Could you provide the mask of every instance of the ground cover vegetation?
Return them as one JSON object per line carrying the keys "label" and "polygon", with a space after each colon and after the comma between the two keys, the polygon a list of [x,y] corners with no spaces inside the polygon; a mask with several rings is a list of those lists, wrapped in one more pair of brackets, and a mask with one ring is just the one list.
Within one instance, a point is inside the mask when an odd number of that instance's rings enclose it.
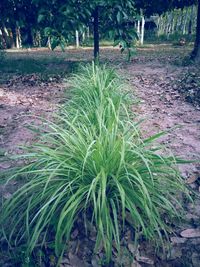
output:
{"label": "ground cover vegetation", "polygon": [[134,118],[130,113],[129,103],[122,79],[118,77],[115,71],[104,66],[100,67],[93,64],[81,68],[80,72],[71,79],[71,97],[54,116],[53,120],[43,120],[42,126],[34,128],[38,133],[39,141],[24,149],[24,153],[15,157],[27,163],[18,169],[14,168],[14,173],[8,180],[19,178],[24,180],[24,184],[7,200],[3,204],[1,211],[1,224],[3,228],[3,236],[8,243],[10,249],[19,246],[25,245],[25,258],[30,264],[30,255],[39,247],[43,249],[50,247],[55,250],[56,259],[55,263],[61,259],[66,251],[68,242],[77,220],[81,217],[86,232],[89,231],[88,224],[94,226],[96,239],[94,249],[94,253],[100,248],[104,253],[101,264],[109,264],[114,249],[120,252],[120,242],[127,219],[134,230],[134,238],[136,242],[140,236],[152,240],[160,245],[167,239],[171,226],[170,222],[175,218],[180,218],[181,210],[181,202],[177,200],[177,194],[189,194],[176,165],[185,162],[173,156],[163,154],[164,148],[155,142],[164,132],[143,139],[138,123],[134,123]]}

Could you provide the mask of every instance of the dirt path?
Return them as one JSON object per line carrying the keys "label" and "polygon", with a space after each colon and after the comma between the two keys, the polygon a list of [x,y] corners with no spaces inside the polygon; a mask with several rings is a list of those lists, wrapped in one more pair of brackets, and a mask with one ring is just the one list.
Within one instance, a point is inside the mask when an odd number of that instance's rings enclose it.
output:
{"label": "dirt path", "polygon": [[28,142],[31,138],[31,134],[29,130],[24,127],[26,125],[32,122],[37,121],[37,116],[46,116],[56,109],[57,104],[62,100],[62,96],[65,85],[56,83],[48,84],[32,85],[31,87],[30,81],[31,77],[29,77],[28,82],[24,84],[21,81],[15,82],[10,85],[6,85],[0,86],[0,110],[1,114],[0,119],[1,138],[0,140],[2,149],[6,150],[8,152],[12,152],[17,145]]}
{"label": "dirt path", "polygon": [[[0,85],[0,168],[1,178],[4,178],[4,171],[12,167],[16,167],[16,162],[9,161],[5,161],[5,155],[10,154],[21,153],[20,145],[27,145],[32,143],[37,136],[30,131],[27,126],[33,124],[39,123],[38,117],[44,117],[48,119],[56,108],[59,102],[63,101],[63,94],[65,86],[63,83],[47,83],[37,82],[38,78],[36,75],[28,75],[26,76],[13,78],[12,80],[8,81],[8,84]],[[4,188],[2,181],[0,178],[0,197],[9,198],[10,194],[16,191],[16,182],[11,180],[9,187]]]}
{"label": "dirt path", "polygon": [[[162,143],[165,143],[175,154],[184,158],[194,160],[200,157],[200,108],[194,106],[185,102],[182,96],[176,91],[176,81],[179,79],[181,72],[186,71],[185,69],[167,64],[166,65],[149,62],[145,64],[136,64],[130,65],[126,68],[130,82],[133,86],[135,93],[139,98],[140,102],[138,106],[133,106],[133,111],[139,114],[139,119],[144,119],[143,128],[146,136],[162,130],[168,130],[174,127],[178,127],[170,132],[166,137],[162,139]],[[188,165],[184,168],[182,168],[185,176],[189,176],[196,172],[199,170],[198,165]]]}
{"label": "dirt path", "polygon": [[[185,159],[200,159],[200,108],[194,106],[185,102],[183,96],[178,93],[176,89],[177,80],[183,71],[187,71],[187,68],[174,66],[168,64],[164,65],[158,62],[134,63],[128,66],[124,66],[123,73],[127,76],[130,83],[133,87],[136,95],[140,100],[139,105],[133,106],[133,111],[138,114],[138,120],[145,119],[142,128],[144,132],[144,136],[146,136],[175,127],[176,128],[168,133],[165,137],[161,139],[161,143],[165,144],[173,153]],[[196,233],[200,230],[200,202],[198,197],[193,204],[186,205],[187,214],[185,216],[185,221],[175,228],[175,233],[171,238],[172,251],[168,255],[154,254],[150,244],[141,245],[140,251],[141,255],[154,260],[154,264],[150,266],[169,267],[173,266],[180,267],[188,266],[195,267],[200,267],[200,235]],[[196,164],[187,164],[180,167],[182,173],[189,183],[199,196],[200,188],[200,166],[197,162]],[[189,238],[185,238],[183,230],[187,230]],[[195,229],[195,233],[192,239],[192,230]],[[149,264],[145,264],[141,266],[149,266]]]}

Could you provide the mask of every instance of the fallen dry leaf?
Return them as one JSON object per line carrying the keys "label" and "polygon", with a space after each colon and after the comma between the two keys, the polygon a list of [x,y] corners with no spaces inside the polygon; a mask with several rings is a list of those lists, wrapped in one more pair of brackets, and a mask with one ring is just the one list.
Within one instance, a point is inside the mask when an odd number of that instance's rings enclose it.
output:
{"label": "fallen dry leaf", "polygon": [[198,177],[199,176],[196,175],[189,177],[186,181],[187,184],[191,184],[197,181]]}
{"label": "fallen dry leaf", "polygon": [[187,230],[182,231],[180,235],[183,237],[188,238],[195,238],[200,237],[200,229],[196,228],[198,229],[191,228],[189,229],[185,229]]}
{"label": "fallen dry leaf", "polygon": [[139,262],[145,263],[150,265],[154,265],[154,261],[151,259],[147,257],[141,256],[137,255],[139,256],[136,255],[136,260]]}

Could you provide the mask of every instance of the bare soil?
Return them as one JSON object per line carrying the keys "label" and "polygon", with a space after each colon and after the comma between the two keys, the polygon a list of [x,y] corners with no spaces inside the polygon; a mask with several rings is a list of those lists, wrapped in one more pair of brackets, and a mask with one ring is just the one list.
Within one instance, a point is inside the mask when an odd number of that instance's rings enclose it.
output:
{"label": "bare soil", "polygon": [[[151,46],[139,50],[138,54],[130,63],[126,63],[123,58],[116,49],[102,49],[102,60],[116,67],[121,75],[125,76],[130,85],[130,89],[140,102],[132,107],[133,112],[137,114],[137,120],[146,119],[142,124],[143,134],[147,136],[162,130],[170,131],[160,142],[165,144],[173,153],[186,159],[195,160],[200,158],[200,107],[186,103],[184,96],[177,91],[177,83],[183,73],[187,73],[191,67],[180,65],[181,60],[191,48],[176,48],[169,46]],[[7,153],[20,153],[18,145],[30,143],[36,138],[24,125],[37,121],[40,116],[50,117],[53,111],[57,109],[59,103],[63,101],[66,84],[62,79],[45,82],[40,80],[37,73],[21,75],[16,74],[4,82],[0,86],[0,159]],[[128,227],[124,237],[122,249],[122,256],[109,266],[120,266],[143,267],[147,266],[166,267],[175,266],[200,267],[200,219],[200,201],[197,197],[194,204],[186,204],[187,213],[184,222],[175,225],[174,232],[171,237],[171,252],[155,252],[152,245],[143,241],[138,248],[134,248],[131,239],[130,229]],[[101,266],[97,264],[102,254],[92,257],[93,240],[89,238],[83,237],[79,238],[80,229],[75,229],[74,240],[71,241],[71,249],[61,266]],[[198,163],[183,165],[181,171],[186,180],[198,195],[200,190],[200,167]],[[92,49],[83,49],[81,50],[69,50],[63,54],[55,52],[56,57],[61,57],[65,61],[92,61]],[[48,51],[29,51],[28,56],[35,59],[49,55]],[[26,57],[26,53],[13,52],[9,57],[22,58]],[[0,162],[0,171],[11,167],[12,163]],[[63,63],[59,65],[53,62],[52,67],[64,68]],[[0,261],[0,266],[12,266],[5,263]],[[3,191],[3,197],[7,197],[8,192]],[[184,235],[183,230],[189,230],[189,234]]]}

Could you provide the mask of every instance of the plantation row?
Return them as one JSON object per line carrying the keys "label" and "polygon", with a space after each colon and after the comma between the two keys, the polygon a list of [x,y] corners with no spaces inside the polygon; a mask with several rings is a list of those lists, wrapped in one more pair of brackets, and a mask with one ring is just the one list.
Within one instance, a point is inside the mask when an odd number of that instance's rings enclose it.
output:
{"label": "plantation row", "polygon": [[23,160],[26,164],[13,172],[8,181],[18,178],[23,179],[23,186],[3,203],[0,216],[0,222],[3,228],[3,236],[7,241],[10,248],[25,245],[26,249],[26,258],[30,257],[34,250],[53,244],[58,265],[66,250],[67,243],[77,221],[81,219],[87,233],[87,220],[96,228],[96,244],[94,248],[94,252],[101,247],[105,255],[106,262],[109,263],[112,258],[113,243],[119,253],[121,238],[128,217],[131,222],[136,243],[140,236],[161,243],[167,238],[170,228],[170,220],[180,215],[181,204],[177,199],[178,192],[188,192],[176,166],[183,161],[171,156],[164,156],[162,147],[154,143],[163,133],[144,139],[139,128],[130,112],[131,99],[126,90],[127,86],[113,69],[97,66],[93,64],[81,68],[80,72],[71,78],[71,99],[65,103],[55,115],[53,121],[42,120],[42,126],[35,126],[34,130],[38,132],[38,142],[29,147],[24,148],[24,154],[13,157],[18,160]]}

